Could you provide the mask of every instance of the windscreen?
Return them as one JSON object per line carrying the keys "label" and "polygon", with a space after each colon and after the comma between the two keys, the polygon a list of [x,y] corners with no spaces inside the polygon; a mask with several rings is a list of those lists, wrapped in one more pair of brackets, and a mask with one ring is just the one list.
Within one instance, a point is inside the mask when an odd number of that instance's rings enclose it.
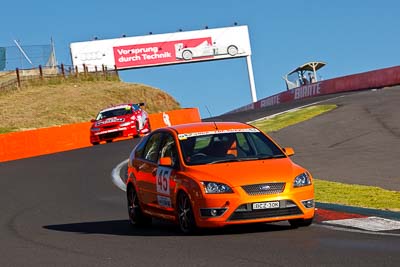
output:
{"label": "windscreen", "polygon": [[119,116],[132,114],[132,108],[128,107],[126,108],[121,108],[104,111],[99,113],[96,119],[97,120],[105,119],[107,118]]}
{"label": "windscreen", "polygon": [[194,165],[216,163],[234,161],[255,160],[273,158],[286,157],[282,151],[267,137],[262,132],[250,130],[252,131],[245,131],[218,133],[206,134],[193,134],[180,139],[180,143],[185,163],[188,165]]}

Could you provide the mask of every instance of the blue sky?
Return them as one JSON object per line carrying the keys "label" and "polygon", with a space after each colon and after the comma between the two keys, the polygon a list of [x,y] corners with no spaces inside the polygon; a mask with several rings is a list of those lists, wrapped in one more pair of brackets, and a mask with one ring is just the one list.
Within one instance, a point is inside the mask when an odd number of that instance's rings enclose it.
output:
{"label": "blue sky", "polygon": [[[121,0],[107,1],[103,0],[35,1],[23,0],[19,1],[5,1],[1,6],[0,46],[12,46],[15,38],[23,45],[49,44],[50,38],[54,39],[58,63],[71,64],[69,43],[91,40],[95,36],[101,39],[118,38],[123,35],[134,36],[174,32],[179,29],[193,30],[231,26],[236,22],[240,25],[248,25],[252,50],[252,59],[257,98],[261,99],[285,90],[285,85],[282,76],[301,64],[310,61],[322,61],[328,64],[319,72],[325,79],[398,65],[400,60],[400,20],[398,16],[400,9],[400,2],[395,0],[372,1],[368,0],[339,0],[335,1],[321,0],[296,1],[242,0],[203,0],[199,1],[157,0],[147,1]],[[184,107],[198,107],[202,117],[209,117],[206,105],[213,115],[219,115],[252,102],[245,58],[130,70],[121,72],[122,81],[146,84],[170,93]]]}

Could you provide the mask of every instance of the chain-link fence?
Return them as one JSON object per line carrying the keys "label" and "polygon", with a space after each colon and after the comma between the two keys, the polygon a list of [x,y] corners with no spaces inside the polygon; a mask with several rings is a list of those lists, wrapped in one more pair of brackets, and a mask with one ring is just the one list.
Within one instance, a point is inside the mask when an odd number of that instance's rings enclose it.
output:
{"label": "chain-link fence", "polygon": [[15,46],[0,47],[0,71],[9,71],[14,70],[17,68],[24,69],[33,68],[40,65],[43,66],[52,66],[56,65],[53,46],[49,44],[50,45],[30,45],[24,46],[20,45],[16,40],[15,42]]}

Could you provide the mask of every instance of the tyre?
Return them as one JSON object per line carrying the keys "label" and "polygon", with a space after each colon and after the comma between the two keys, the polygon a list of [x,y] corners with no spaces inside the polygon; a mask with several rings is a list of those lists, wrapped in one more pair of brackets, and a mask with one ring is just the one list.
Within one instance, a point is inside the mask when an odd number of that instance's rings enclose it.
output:
{"label": "tyre", "polygon": [[297,219],[289,220],[289,222],[292,228],[305,227],[310,226],[312,224],[313,218],[309,218],[311,219]]}
{"label": "tyre", "polygon": [[178,195],[177,201],[178,217],[179,226],[181,231],[185,234],[191,234],[195,233],[197,229],[193,212],[193,209],[191,205],[190,200],[186,193],[182,192],[181,191]]}
{"label": "tyre", "polygon": [[184,50],[182,53],[182,57],[184,60],[188,60],[192,59],[193,55],[191,51],[189,50]]}
{"label": "tyre", "polygon": [[112,143],[113,142],[112,138],[111,140],[106,140],[106,143]]}
{"label": "tyre", "polygon": [[94,145],[99,145],[99,142],[92,142],[92,145],[96,146]]}
{"label": "tyre", "polygon": [[227,48],[227,53],[232,56],[234,56],[238,54],[238,48],[236,46],[232,45]]}
{"label": "tyre", "polygon": [[127,201],[129,220],[131,225],[134,226],[147,226],[151,225],[152,219],[144,214],[140,206],[138,197],[136,191],[132,185],[127,187]]}
{"label": "tyre", "polygon": [[139,138],[140,136],[140,130],[139,123],[136,119],[135,125],[136,131],[136,135],[134,135],[134,138]]}
{"label": "tyre", "polygon": [[149,132],[151,132],[151,128],[150,121],[151,120],[147,119],[147,124]]}

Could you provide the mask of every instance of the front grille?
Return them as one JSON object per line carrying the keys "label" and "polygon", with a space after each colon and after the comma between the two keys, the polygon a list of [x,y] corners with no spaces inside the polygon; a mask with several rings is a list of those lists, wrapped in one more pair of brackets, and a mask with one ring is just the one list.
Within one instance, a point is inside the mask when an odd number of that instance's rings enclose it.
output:
{"label": "front grille", "polygon": [[281,182],[277,183],[269,183],[257,184],[242,186],[246,193],[250,195],[256,195],[273,194],[277,194],[283,192],[285,188],[285,183]]}
{"label": "front grille", "polygon": [[99,136],[101,140],[112,139],[119,137],[122,137],[122,132],[120,131],[116,131],[118,132],[113,132],[100,135]]}
{"label": "front grille", "polygon": [[280,200],[280,208],[271,209],[255,210],[252,209],[252,203],[244,204],[238,207],[232,214],[227,221],[248,220],[255,219],[270,218],[304,214],[300,209],[293,201],[289,200]]}
{"label": "front grille", "polygon": [[302,214],[301,210],[297,207],[289,207],[291,208],[286,208],[270,210],[259,210],[248,212],[235,212],[230,216],[229,221],[242,220],[258,219],[265,218],[269,218],[285,216],[294,215],[300,215]]}
{"label": "front grille", "polygon": [[108,126],[104,126],[101,128],[106,129],[116,128],[116,125],[106,125]]}

